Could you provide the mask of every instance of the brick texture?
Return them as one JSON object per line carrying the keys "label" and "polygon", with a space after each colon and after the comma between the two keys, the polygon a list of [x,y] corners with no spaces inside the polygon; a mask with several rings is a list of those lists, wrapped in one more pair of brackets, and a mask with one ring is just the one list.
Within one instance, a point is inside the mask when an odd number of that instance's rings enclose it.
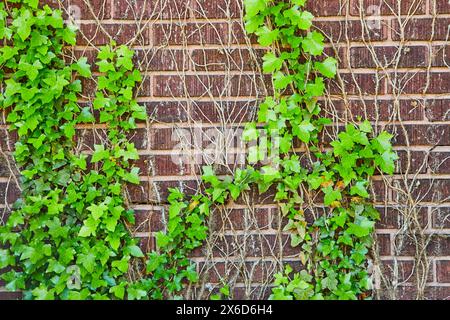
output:
{"label": "brick texture", "polygon": [[[377,130],[386,129],[394,134],[394,144],[400,157],[393,177],[387,186],[378,175],[374,180],[372,190],[381,219],[377,224],[376,249],[380,258],[380,269],[390,281],[396,273],[398,288],[388,293],[380,288],[378,297],[402,299],[416,299],[419,293],[426,299],[444,299],[450,296],[450,71],[449,23],[450,5],[447,0],[310,0],[307,8],[316,16],[314,27],[326,35],[326,55],[336,56],[340,62],[339,78],[327,82],[327,96],[319,100],[324,117],[333,112],[340,118],[366,118],[376,123]],[[142,170],[141,185],[128,187],[129,198],[136,213],[135,231],[144,250],[155,249],[154,232],[164,230],[167,219],[167,197],[169,188],[177,187],[187,194],[195,194],[200,188],[198,177],[204,164],[216,163],[220,174],[228,174],[242,164],[241,133],[244,122],[254,119],[259,101],[272,92],[270,77],[260,73],[262,58],[267,49],[257,45],[255,37],[246,37],[241,20],[243,0],[146,0],[45,0],[52,7],[62,7],[66,18],[74,15],[80,27],[75,55],[88,57],[90,63],[94,62],[96,46],[107,44],[112,40],[132,46],[136,51],[135,63],[145,76],[137,92],[138,102],[146,107],[150,123],[139,122],[139,128],[128,137],[136,144],[142,157],[134,164]],[[290,247],[288,235],[280,232],[285,222],[274,202],[272,189],[261,195],[254,188],[249,192],[250,206],[241,198],[226,209],[213,211],[210,228],[216,237],[212,247],[201,247],[192,254],[207,283],[216,285],[226,278],[234,278],[233,298],[266,298],[271,291],[261,283],[270,279],[279,266],[274,258],[283,255],[284,263],[291,263],[296,270],[303,268],[298,257],[299,249]],[[0,217],[6,218],[9,206],[19,195],[10,156],[17,136],[8,131],[4,120],[7,112],[3,111],[0,116]],[[416,264],[418,233],[404,234],[405,223],[416,233],[419,227],[428,238],[427,246],[420,252],[426,252],[429,258],[424,291],[417,291],[415,272],[424,266]],[[84,127],[77,130],[77,138],[83,151],[88,152],[104,133]],[[83,80],[83,104],[89,106],[96,87],[95,79]],[[5,292],[0,282],[0,299],[17,299],[19,294]],[[309,224],[313,219],[312,212],[305,212]],[[330,143],[330,137],[324,134],[324,146]],[[301,154],[302,144],[295,140],[295,145]],[[245,284],[251,279],[251,291]],[[334,127],[326,130],[333,135]],[[405,189],[411,197],[405,199]]]}

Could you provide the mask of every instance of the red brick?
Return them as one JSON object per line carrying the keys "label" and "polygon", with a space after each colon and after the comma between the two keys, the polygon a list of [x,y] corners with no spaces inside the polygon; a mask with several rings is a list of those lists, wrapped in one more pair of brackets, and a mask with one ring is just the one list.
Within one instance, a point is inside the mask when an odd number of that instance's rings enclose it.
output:
{"label": "red brick", "polygon": [[[61,9],[64,19],[67,19],[69,6],[72,8],[71,16],[78,20],[93,20],[97,19],[100,20],[107,19],[111,18],[111,0],[89,0],[88,2],[84,0],[41,0],[39,4],[43,5],[47,4],[51,7]],[[79,17],[77,16],[79,13]]]}
{"label": "red brick", "polygon": [[450,229],[450,207],[435,207],[437,208],[432,208],[431,211],[433,222],[432,227],[438,229]]}
{"label": "red brick", "polygon": [[[153,150],[169,150],[173,149],[176,145],[180,143],[180,134],[185,132],[184,131],[180,131],[173,128],[152,128],[150,131],[150,143],[149,147]],[[185,138],[182,135],[181,138]]]}
{"label": "red brick", "polygon": [[188,118],[188,113],[187,104],[184,102],[160,101],[154,101],[150,102],[146,102],[145,104],[149,118],[149,119],[157,122],[168,123],[182,122],[186,122]]}
{"label": "red brick", "polygon": [[135,210],[135,224],[133,227],[133,232],[149,232],[149,233],[161,231],[163,230],[165,225],[165,221],[167,221],[167,216],[163,217],[163,210]]}
{"label": "red brick", "polygon": [[379,255],[384,256],[388,256],[392,254],[391,251],[391,246],[390,235],[388,234],[377,234],[376,237],[376,244],[378,248],[378,251]]}
{"label": "red brick", "polygon": [[428,99],[430,100],[426,100],[425,107],[425,114],[429,121],[446,121],[450,120],[450,100],[442,99]]}
{"label": "red brick", "polygon": [[[370,50],[366,47],[361,47],[351,48],[350,54],[352,67],[357,68],[389,68],[387,67],[409,68],[426,67],[428,66],[427,53],[427,48],[424,46],[411,46],[407,47],[404,47],[400,53],[397,47],[376,47]],[[397,63],[397,58],[399,59]]]}
{"label": "red brick", "polygon": [[173,21],[177,23],[182,21],[190,17],[190,8],[193,8],[194,2],[199,0],[188,0],[184,1],[174,0],[146,0],[153,3],[152,8],[154,8],[154,13],[152,18],[159,19],[168,19]]}
{"label": "red brick", "polygon": [[194,17],[199,18],[215,19],[220,18],[237,18],[241,16],[241,9],[243,8],[243,4],[238,0],[217,0],[213,1],[209,0],[194,0],[193,6],[194,12]]}
{"label": "red brick", "polygon": [[183,77],[179,76],[158,76],[160,75],[154,77],[155,86],[154,89],[154,96],[159,97],[199,97],[220,96],[224,95],[226,91],[225,80],[223,76],[215,75],[188,75]]}
{"label": "red brick", "polygon": [[272,82],[268,79],[270,79],[270,75],[263,77],[256,75],[251,75],[246,74],[242,75],[235,75],[231,77],[229,85],[231,88],[230,96],[258,96],[261,94],[265,94],[266,89],[269,94],[272,92]]}
{"label": "red brick", "polygon": [[427,253],[431,256],[445,256],[449,254],[450,250],[450,237],[447,235],[441,235],[435,234],[437,235],[433,235],[429,245],[427,248]]}
{"label": "red brick", "polygon": [[[386,260],[382,262],[382,272],[385,277],[391,281],[396,281],[397,283],[408,284],[414,284],[417,282],[416,275],[418,266],[417,266],[415,261],[407,260]],[[433,273],[431,268],[427,275],[427,282],[433,282]]]}
{"label": "red brick", "polygon": [[341,94],[345,92],[350,95],[361,95],[373,94],[378,93],[379,94],[384,92],[385,88],[385,80],[382,76],[377,78],[377,76],[373,74],[365,73],[357,74],[341,73],[341,77],[344,87],[342,88],[340,81],[336,80],[329,81],[329,90],[331,94]]}
{"label": "red brick", "polygon": [[149,45],[149,35],[147,26],[139,30],[135,24],[105,24],[101,26],[94,24],[81,24],[80,31],[77,36],[77,44],[82,45],[92,45],[99,46],[109,44],[112,39],[119,44],[127,44],[130,40],[135,39],[134,44],[137,45]]}
{"label": "red brick", "polygon": [[21,300],[22,298],[22,293],[20,292],[14,292],[0,291],[0,300]]}
{"label": "red brick", "polygon": [[147,1],[139,0],[112,0],[113,2],[114,11],[113,15],[114,19],[120,19],[135,20],[139,21],[142,19],[149,19],[154,13],[153,4],[151,0],[145,0]]}
{"label": "red brick", "polygon": [[219,122],[234,123],[248,122],[255,118],[256,111],[259,105],[257,101],[233,101],[201,102],[203,101],[196,102],[194,101],[191,108],[192,118],[195,121],[210,123],[221,123]]}
{"label": "red brick", "polygon": [[405,94],[412,94],[423,93],[436,94],[445,93],[450,91],[450,73],[444,72],[419,73],[411,72],[406,74],[402,73],[399,73],[397,78],[399,83],[397,85],[402,89],[401,92]]}
{"label": "red brick", "polygon": [[[446,14],[450,13],[450,2],[444,0],[440,1],[438,0],[433,2],[431,2],[436,4],[436,12],[440,14]],[[433,8],[432,9],[433,11]]]}
{"label": "red brick", "polygon": [[436,263],[437,281],[440,283],[450,283],[450,260],[437,260]]}
{"label": "red brick", "polygon": [[18,186],[12,181],[9,183],[0,182],[0,199],[2,199],[2,203],[9,204],[13,204],[20,196],[20,190]]}
{"label": "red brick", "polygon": [[341,42],[345,42],[347,38],[352,41],[361,41],[366,40],[377,41],[386,40],[387,38],[389,28],[384,21],[381,21],[380,28],[373,28],[369,29],[365,27],[360,21],[349,21],[345,22],[341,21],[330,21],[318,21],[314,22],[314,27],[326,35],[327,40],[332,39],[334,43]]}
{"label": "red brick", "polygon": [[400,12],[401,15],[417,14],[425,14],[426,10],[426,0],[404,0],[400,1],[394,0],[351,0],[350,5],[350,11],[352,15],[360,16],[360,15],[368,17],[380,15],[393,15],[398,16]]}
{"label": "red brick", "polygon": [[400,108],[401,120],[405,121],[416,120],[423,120],[424,108],[424,102],[420,100],[399,100],[399,106],[391,100],[362,100],[358,98],[346,101],[338,100],[328,101],[320,102],[323,110],[322,115],[327,116],[327,112],[334,110],[340,118],[345,118],[346,114],[354,119],[367,119],[370,121],[388,121],[398,117],[398,112],[395,108]]}
{"label": "red brick", "polygon": [[0,128],[0,148],[3,152],[8,151],[13,151],[14,149],[14,145],[18,140],[18,136],[16,131],[12,131],[12,132],[5,129]]}
{"label": "red brick", "polygon": [[440,45],[442,46],[437,46],[433,47],[432,54],[432,59],[431,59],[433,68],[434,67],[446,67],[450,66],[450,46],[448,45]]}
{"label": "red brick", "polygon": [[334,16],[345,15],[346,7],[346,3],[339,0],[327,0],[326,4],[322,3],[319,1],[307,1],[305,9],[309,11],[317,17],[330,16]]}
{"label": "red brick", "polygon": [[212,226],[212,230],[219,232],[229,230],[233,231],[246,230],[255,230],[268,229],[270,225],[269,220],[269,209],[257,209],[244,211],[243,209],[225,209],[223,210],[217,210],[213,216]]}
{"label": "red brick", "polygon": [[397,153],[398,157],[399,155],[399,159],[397,162],[395,173],[426,173],[428,167],[427,162],[428,158],[424,152],[418,151],[410,151],[408,152],[400,149]]}
{"label": "red brick", "polygon": [[148,253],[155,250],[156,248],[156,239],[153,237],[143,237],[145,238],[141,238],[139,242],[139,245],[141,249],[144,253]]}
{"label": "red brick", "polygon": [[140,97],[147,97],[151,96],[153,91],[152,88],[150,77],[146,76],[144,76],[142,82],[138,84],[137,89],[137,96]]}
{"label": "red brick", "polygon": [[[399,207],[379,207],[377,208],[380,213],[380,221],[378,221],[376,225],[377,229],[400,229],[405,222],[405,208]],[[428,211],[426,207],[416,209],[415,213],[409,212],[406,214],[411,214],[411,216],[417,217],[419,222],[422,227],[426,227],[428,223]]]}
{"label": "red brick", "polygon": [[260,66],[262,62],[262,57],[266,50],[253,50],[251,51],[247,49],[228,49],[224,50],[220,49],[197,49],[193,51],[191,56],[194,70],[197,71],[248,71],[255,70],[255,66]]}
{"label": "red brick", "polygon": [[134,58],[135,62],[135,65],[139,67],[141,71],[184,71],[189,68],[189,64],[188,59],[185,58],[185,53],[181,50],[158,49],[152,50],[137,50]]}
{"label": "red brick", "polygon": [[[401,40],[402,37],[405,40],[411,41],[418,40],[426,41],[433,40],[447,40],[448,36],[448,26],[450,22],[450,18],[439,18],[435,19],[434,24],[434,33],[432,28],[433,22],[433,18],[414,18],[409,20],[404,26],[403,36],[398,21],[394,20],[392,26],[392,36],[393,40]],[[402,23],[406,23],[403,20]]]}
{"label": "red brick", "polygon": [[175,24],[162,23],[153,25],[153,37],[154,45],[163,45],[167,44],[176,45],[187,44],[191,45],[212,44],[223,44],[227,43],[228,27],[227,23],[203,23],[199,24],[189,23],[181,25]]}
{"label": "red brick", "polygon": [[231,29],[229,42],[232,44],[256,44],[258,43],[257,38],[254,34],[250,35],[247,35],[245,31],[244,25],[240,22],[232,21],[230,29]]}
{"label": "red brick", "polygon": [[429,160],[430,164],[429,165],[431,172],[435,174],[450,174],[450,152],[431,152],[429,156]]}
{"label": "red brick", "polygon": [[[417,179],[411,187],[410,194],[416,201],[421,202],[437,202],[437,203],[448,200],[450,196],[450,181],[445,179],[436,179],[432,180],[428,179]],[[398,197],[396,191],[393,191],[393,195],[394,199]],[[401,201],[402,197],[400,194],[398,201]]]}
{"label": "red brick", "polygon": [[[397,126],[394,131],[392,127],[387,128],[389,132],[394,132],[394,137],[392,141],[394,145],[398,146],[415,145],[431,146],[435,146],[450,145],[450,129],[448,125],[421,125],[404,125],[404,129]],[[405,137],[405,133],[404,130],[406,130],[407,137]]]}
{"label": "red brick", "polygon": [[141,156],[139,160],[135,161],[134,164],[141,169],[140,172],[141,174],[151,176],[167,176],[180,175],[182,176],[190,174],[190,166],[186,162],[176,158],[169,155],[156,155],[154,156]]}

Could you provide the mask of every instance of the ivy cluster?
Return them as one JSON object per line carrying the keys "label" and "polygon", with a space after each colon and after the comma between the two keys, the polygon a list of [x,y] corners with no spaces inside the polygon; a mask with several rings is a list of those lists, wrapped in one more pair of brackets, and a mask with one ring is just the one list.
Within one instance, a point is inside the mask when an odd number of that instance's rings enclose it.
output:
{"label": "ivy cluster", "polygon": [[[76,28],[65,25],[60,11],[46,6],[40,8],[38,0],[9,0],[0,4],[0,37],[4,44],[0,51],[0,63],[5,90],[0,97],[0,107],[8,109],[7,121],[11,123],[10,129],[18,132],[18,140],[15,145],[14,157],[21,170],[22,195],[4,226],[0,226],[0,242],[5,249],[0,249],[0,268],[11,267],[2,276],[9,290],[23,290],[25,299],[81,299],[138,298],[142,296],[128,272],[131,257],[145,257],[127,227],[134,220],[133,211],[128,210],[123,195],[125,182],[139,184],[138,169],[131,166],[131,160],[139,159],[137,151],[125,134],[136,127],[135,119],[146,119],[146,111],[133,100],[134,86],[141,78],[132,61],[133,52],[124,46],[117,47],[107,46],[100,49],[97,63],[102,74],[98,79],[98,90],[93,106],[96,111],[92,113],[90,107],[81,107],[77,102],[82,89],[80,77],[91,77],[91,69],[85,57],[68,64],[64,58],[64,46],[76,44]],[[99,113],[99,121],[108,125],[107,140],[103,145],[96,145],[92,156],[77,152],[75,135],[77,123],[94,123],[94,113]],[[20,5],[8,7],[10,2]]]}
{"label": "ivy cluster", "polygon": [[[243,136],[247,141],[256,140],[263,131],[264,139],[250,148],[249,163],[263,160],[264,151],[272,148],[271,144],[277,144],[279,153],[271,157],[271,165],[263,166],[256,180],[261,192],[272,186],[276,186],[275,200],[279,202],[282,214],[289,219],[284,231],[291,233],[291,245],[301,247],[300,258],[305,270],[293,274],[290,267],[276,276],[271,299],[352,299],[365,298],[372,286],[367,270],[368,251],[371,246],[375,222],[380,216],[371,203],[367,189],[374,172],[393,173],[397,156],[390,143],[392,135],[384,131],[373,137],[373,128],[367,120],[358,125],[348,124],[328,150],[320,140],[320,134],[326,125],[331,123],[330,119],[322,117],[317,99],[325,93],[325,78],[333,78],[337,71],[337,61],[331,57],[320,60],[324,50],[324,36],[317,31],[311,31],[313,15],[304,9],[306,0],[279,1],[263,0],[245,0],[246,16],[246,31],[257,36],[259,44],[275,48],[263,56],[263,71],[273,75],[274,97],[268,97],[261,106],[258,115],[258,121],[263,124],[263,130],[257,130],[257,123],[248,124]],[[327,210],[311,224],[307,223],[303,209],[304,202],[303,189],[317,199],[322,198]],[[294,151],[294,138],[301,141],[306,153],[302,155]],[[311,168],[301,167],[299,161],[303,156],[310,156]]]}

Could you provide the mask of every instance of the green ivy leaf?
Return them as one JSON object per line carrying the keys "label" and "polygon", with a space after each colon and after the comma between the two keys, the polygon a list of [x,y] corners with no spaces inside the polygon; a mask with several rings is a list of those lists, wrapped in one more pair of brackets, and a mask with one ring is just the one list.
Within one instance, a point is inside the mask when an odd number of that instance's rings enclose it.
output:
{"label": "green ivy leaf", "polygon": [[337,69],[337,60],[331,57],[326,58],[323,62],[316,62],[315,64],[315,68],[323,75],[328,78],[332,78],[336,75]]}
{"label": "green ivy leaf", "polygon": [[302,42],[302,46],[303,50],[307,53],[309,53],[314,56],[318,56],[322,54],[324,49],[324,37],[321,33],[314,31],[313,32],[309,32]]}
{"label": "green ivy leaf", "polygon": [[358,181],[351,187],[350,192],[350,194],[353,195],[358,195],[364,198],[370,197],[369,196],[369,194],[366,189],[365,184],[366,186],[366,181]]}
{"label": "green ivy leaf", "polygon": [[128,247],[128,248],[130,252],[131,255],[135,257],[142,258],[140,257],[144,257],[144,253],[143,255],[141,248],[135,245],[131,246]]}
{"label": "green ivy leaf", "polygon": [[77,63],[72,65],[72,69],[76,71],[80,74],[80,76],[87,78],[91,77],[91,70],[90,66],[87,62],[87,58],[85,57],[81,57],[77,62]]}
{"label": "green ivy leaf", "polygon": [[267,0],[244,0],[244,4],[247,18],[252,18],[252,17],[257,15],[259,12],[263,11],[266,7]]}
{"label": "green ivy leaf", "polygon": [[328,187],[322,188],[322,192],[323,191],[325,195],[324,199],[324,203],[327,207],[328,206],[335,201],[340,200],[342,199],[342,195],[340,191],[339,190],[335,190],[330,186]]}
{"label": "green ivy leaf", "polygon": [[282,59],[277,57],[274,53],[270,52],[267,52],[263,57],[263,71],[267,73],[271,73],[277,71],[281,69],[283,63]]}

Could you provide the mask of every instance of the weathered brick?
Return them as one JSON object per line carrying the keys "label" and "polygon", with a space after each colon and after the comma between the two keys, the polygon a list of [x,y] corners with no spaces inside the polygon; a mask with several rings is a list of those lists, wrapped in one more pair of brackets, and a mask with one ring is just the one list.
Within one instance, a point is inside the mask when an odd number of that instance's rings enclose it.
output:
{"label": "weathered brick", "polygon": [[153,4],[151,0],[144,1],[142,0],[112,0],[114,9],[113,14],[114,19],[121,19],[134,20],[149,19],[154,13]]}
{"label": "weathered brick", "polygon": [[438,207],[434,208],[431,208],[432,219],[433,219],[432,227],[438,229],[450,229],[450,207]]}
{"label": "weathered brick", "polygon": [[425,114],[429,121],[446,121],[450,120],[450,99],[428,99],[425,103]]}
{"label": "weathered brick", "polygon": [[153,156],[141,156],[140,159],[133,162],[135,166],[140,167],[140,173],[145,175],[152,176],[165,176],[182,175],[186,175],[190,174],[190,166],[186,162],[181,159],[177,159],[177,157],[173,157],[169,155],[157,155]]}
{"label": "weathered brick", "polygon": [[442,14],[446,14],[450,13],[450,2],[444,0],[442,1],[436,0],[438,1],[433,1],[432,4],[435,3],[436,5],[436,13]]}
{"label": "weathered brick", "polygon": [[220,49],[197,49],[192,51],[191,58],[192,58],[193,70],[198,71],[248,71],[255,70],[255,66],[262,64],[262,57],[266,51],[258,49],[250,51],[249,49],[230,49],[226,50]]}
{"label": "weathered brick", "polygon": [[43,5],[47,4],[51,7],[61,9],[63,13],[63,16],[66,20],[70,13],[73,20],[93,20],[97,19],[100,20],[107,19],[111,18],[111,0],[91,0],[87,1],[83,0],[43,0],[39,3]]}
{"label": "weathered brick", "polygon": [[398,119],[398,108],[400,109],[401,119],[403,121],[418,120],[423,120],[424,116],[424,102],[420,100],[399,100],[398,102],[390,100],[369,100],[353,99],[354,98],[345,102],[341,100],[336,100],[320,102],[322,106],[323,111],[322,115],[325,116],[327,111],[334,110],[340,118],[345,118],[345,114],[351,116],[355,119],[361,118],[371,121],[385,121],[392,120],[393,116]]}
{"label": "weathered brick", "polygon": [[341,42],[345,42],[347,38],[352,41],[361,41],[366,40],[377,41],[386,40],[388,35],[389,28],[385,21],[381,21],[379,27],[375,28],[367,28],[363,22],[353,20],[344,22],[345,21],[325,21],[316,21],[313,26],[326,35],[327,41],[331,38],[333,43]]}
{"label": "weathered brick", "polygon": [[187,70],[189,67],[189,61],[185,57],[185,53],[181,50],[157,49],[152,49],[150,50],[137,50],[134,59],[135,65],[138,66],[141,71],[179,71],[181,72]]}
{"label": "weathered brick", "polygon": [[194,17],[199,18],[215,19],[220,18],[236,18],[240,17],[243,6],[242,2],[238,0],[217,0],[213,1],[207,0],[195,0],[193,4],[194,14],[193,12]]}
{"label": "weathered brick", "polygon": [[223,210],[216,210],[215,214],[213,215],[212,219],[213,230],[217,231],[232,230],[230,231],[249,230],[261,230],[268,229],[270,225],[269,220],[269,209],[256,209],[252,210],[236,209],[225,209]]}
{"label": "weathered brick", "polygon": [[394,0],[350,0],[350,11],[352,15],[361,16],[372,17],[376,17],[380,15],[393,15],[398,16],[399,14],[404,15],[413,14],[417,15],[421,14],[425,14],[426,10],[426,0],[404,0],[400,1]]}
{"label": "weathered brick", "polygon": [[450,46],[448,45],[442,45],[438,46],[434,46],[432,50],[432,58],[431,60],[432,64],[430,64],[434,67],[446,67],[450,66]]}
{"label": "weathered brick", "polygon": [[344,14],[345,14],[346,8],[346,4],[340,0],[328,0],[326,4],[327,5],[325,5],[319,1],[308,1],[306,4],[306,10],[310,11],[311,13],[317,17],[330,16],[338,16]]}
{"label": "weathered brick", "polygon": [[124,44],[129,42],[130,40],[135,39],[135,44],[144,45],[148,45],[150,40],[149,37],[149,30],[147,27],[139,28],[134,24],[104,24],[101,26],[91,23],[89,24],[82,24],[80,27],[80,31],[77,36],[77,43],[80,45],[92,45],[99,46],[109,44],[112,39],[119,44]]}
{"label": "weathered brick", "polygon": [[199,121],[209,123],[218,123],[222,122],[229,123],[235,123],[248,122],[255,118],[256,110],[259,105],[257,101],[227,101],[207,102],[199,101],[197,102],[193,101],[191,109],[193,121]]}
{"label": "weathered brick", "polygon": [[437,174],[449,174],[450,172],[450,152],[431,152],[429,156],[429,162],[430,162],[429,166],[432,173]]}
{"label": "weathered brick", "polygon": [[436,263],[436,271],[437,281],[441,283],[450,283],[450,260],[437,260]]}
{"label": "weathered brick", "polygon": [[167,214],[165,214],[163,210],[135,210],[135,223],[133,227],[134,232],[149,232],[149,233],[161,231],[164,229],[165,223],[167,220]]}
{"label": "weathered brick", "polygon": [[198,97],[221,96],[225,94],[226,86],[224,77],[217,75],[187,75],[183,77],[181,76],[167,76],[159,75],[154,77],[154,96],[159,97]]}
{"label": "weathered brick", "polygon": [[391,246],[390,235],[388,234],[377,234],[376,237],[376,244],[378,248],[378,252],[380,256],[388,256],[392,254],[391,250]]}
{"label": "weathered brick", "polygon": [[377,229],[399,229],[406,222],[410,221],[407,219],[413,218],[418,220],[421,227],[426,227],[428,223],[428,209],[425,207],[417,209],[414,211],[406,211],[405,208],[399,207],[376,207],[380,213],[380,221],[378,221],[376,225]]}
{"label": "weathered brick", "polygon": [[342,83],[337,80],[333,80],[329,81],[329,90],[331,94],[341,94],[345,92],[350,95],[356,95],[379,94],[384,92],[385,88],[385,81],[384,77],[373,74],[363,73],[355,74],[345,73],[341,74]]}
{"label": "weathered brick", "polygon": [[184,20],[190,17],[190,12],[191,8],[195,5],[195,1],[199,0],[188,0],[184,1],[174,0],[146,0],[153,3],[152,7],[154,11],[152,18],[157,19],[167,19],[172,21],[177,22]]}
{"label": "weathered brick", "polygon": [[[397,283],[408,284],[415,284],[417,281],[416,275],[417,269],[416,262],[409,260],[386,260],[382,262],[382,268],[383,276],[392,281],[396,281]],[[433,273],[431,267],[427,275],[427,282],[433,282]]]}
{"label": "weathered brick", "polygon": [[[390,132],[394,133],[394,137],[392,140],[393,144],[397,146],[415,145],[430,146],[444,146],[450,144],[450,129],[448,125],[434,125],[434,126],[418,124],[419,125],[404,125],[404,128],[390,126],[386,129]],[[404,135],[406,130],[406,136]]]}
{"label": "weathered brick", "polygon": [[426,58],[428,49],[424,46],[408,46],[400,50],[396,47],[376,47],[370,50],[366,47],[361,47],[351,48],[350,56],[351,58],[351,66],[355,68],[386,68],[390,67],[407,68],[428,67],[428,61]]}
{"label": "weathered brick", "polygon": [[188,118],[188,110],[187,103],[183,102],[161,101],[153,101],[151,102],[146,102],[145,104],[149,118],[157,122],[167,123],[182,122],[186,122]]}
{"label": "weathered brick", "polygon": [[412,41],[447,40],[448,36],[448,26],[450,22],[450,18],[436,18],[434,21],[434,29],[433,26],[433,18],[413,18],[406,21],[402,19],[401,26],[397,20],[393,20],[392,25],[392,38],[397,41],[402,39]]}
{"label": "weathered brick", "polygon": [[224,23],[210,23],[212,24],[204,23],[198,24],[190,23],[176,24],[160,23],[153,26],[153,37],[154,45],[164,45],[168,44],[175,45],[180,45],[184,43],[190,45],[219,44],[223,44],[227,43],[228,29],[228,24]]}

